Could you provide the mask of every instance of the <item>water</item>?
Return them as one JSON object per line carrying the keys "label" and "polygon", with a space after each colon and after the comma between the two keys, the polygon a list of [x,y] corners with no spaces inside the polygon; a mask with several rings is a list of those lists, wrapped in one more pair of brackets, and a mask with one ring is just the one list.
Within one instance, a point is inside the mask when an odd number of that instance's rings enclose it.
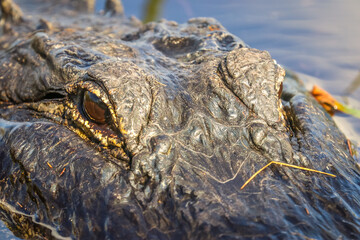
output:
{"label": "water", "polygon": [[[203,16],[216,18],[231,32],[241,38],[252,47],[268,51],[280,64],[297,72],[306,83],[306,85],[310,90],[314,83],[324,88],[340,100],[360,109],[360,76],[355,84],[354,81],[359,74],[360,66],[360,29],[358,25],[360,21],[360,0],[329,0],[325,1],[307,0],[290,1],[286,0],[259,0],[255,1],[227,0],[223,1],[215,0],[165,0],[158,12],[158,17],[185,23],[189,18]],[[337,115],[335,119],[344,132],[356,145],[360,152],[360,120],[346,115]],[[123,0],[125,11],[127,16],[133,15],[142,19],[146,12],[145,6],[147,1],[141,0]],[[0,220],[0,239],[18,239],[12,236]],[[101,10],[104,1],[97,1],[96,9]]]}
{"label": "water", "polygon": [[5,240],[19,240],[20,238],[15,237],[12,232],[8,229],[4,223],[0,220],[0,239]]}

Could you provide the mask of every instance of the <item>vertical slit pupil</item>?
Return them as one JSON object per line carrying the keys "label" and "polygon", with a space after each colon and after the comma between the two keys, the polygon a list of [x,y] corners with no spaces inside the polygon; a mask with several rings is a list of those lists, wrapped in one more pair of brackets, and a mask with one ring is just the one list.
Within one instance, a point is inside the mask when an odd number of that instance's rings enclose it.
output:
{"label": "vertical slit pupil", "polygon": [[85,91],[83,97],[83,108],[86,115],[89,119],[90,120],[99,124],[106,124],[109,115],[109,111],[105,103],[98,97],[94,94],[88,91]]}

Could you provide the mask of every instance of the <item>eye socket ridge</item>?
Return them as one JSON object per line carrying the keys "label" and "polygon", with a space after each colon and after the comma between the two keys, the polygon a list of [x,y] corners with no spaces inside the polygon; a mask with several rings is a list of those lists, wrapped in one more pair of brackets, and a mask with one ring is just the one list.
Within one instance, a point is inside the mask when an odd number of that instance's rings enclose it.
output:
{"label": "eye socket ridge", "polygon": [[81,103],[83,112],[86,117],[91,121],[98,124],[103,125],[104,125],[110,122],[111,118],[110,110],[107,106],[97,95],[93,93],[88,90],[83,90],[82,95],[82,99]]}

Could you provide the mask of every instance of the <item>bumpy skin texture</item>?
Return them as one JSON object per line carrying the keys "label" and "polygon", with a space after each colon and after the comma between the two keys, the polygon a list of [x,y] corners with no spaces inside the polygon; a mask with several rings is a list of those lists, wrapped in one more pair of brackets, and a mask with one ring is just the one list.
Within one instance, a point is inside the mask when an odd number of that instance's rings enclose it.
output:
{"label": "bumpy skin texture", "polygon": [[[49,2],[33,5],[30,12],[24,2],[24,15],[13,22],[8,14],[3,14],[0,59],[0,184],[2,217],[15,234],[24,238],[44,237],[48,239],[67,237],[79,239],[353,239],[360,237],[359,198],[360,173],[356,163],[349,153],[345,137],[330,118],[309,95],[298,80],[290,75],[285,82],[281,101],[278,96],[285,72],[271,58],[267,52],[249,48],[239,39],[226,31],[216,20],[207,18],[190,19],[186,24],[164,21],[142,25],[139,21],[118,16],[106,16],[81,14],[58,1],[55,9],[48,8]],[[110,116],[106,124],[97,124],[87,117],[83,105],[83,94],[87,91],[94,93],[108,106]],[[244,189],[239,189],[249,177],[270,161],[284,162],[336,174],[336,178],[273,165],[263,172]],[[36,15],[40,11],[42,20]]]}

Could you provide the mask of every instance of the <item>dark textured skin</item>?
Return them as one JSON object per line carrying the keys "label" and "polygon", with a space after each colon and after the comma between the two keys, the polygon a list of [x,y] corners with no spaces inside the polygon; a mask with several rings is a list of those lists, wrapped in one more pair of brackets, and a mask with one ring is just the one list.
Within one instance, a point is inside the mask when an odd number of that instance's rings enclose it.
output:
{"label": "dark textured skin", "polygon": [[[121,17],[121,6],[110,0],[106,6],[117,6],[118,12],[108,7],[105,16],[80,14],[76,4],[61,2],[18,1],[23,10],[8,12],[3,8],[0,42],[0,197],[1,217],[16,235],[23,238],[128,239],[360,239],[360,175],[358,166],[349,152],[345,137],[338,129],[331,118],[309,95],[298,80],[290,74],[285,81],[281,101],[278,94],[285,72],[266,52],[250,48],[239,39],[225,30],[216,20],[207,18],[190,19],[186,24],[164,21],[142,25],[137,19]],[[84,114],[81,100],[84,89],[97,94],[106,104],[113,115],[105,126],[93,123]],[[274,165],[258,175],[244,190],[239,189],[249,177],[271,161],[283,162],[336,174],[337,178]],[[88,3],[85,9],[92,9],[91,1],[82,1]],[[12,1],[2,0],[2,4]]]}

